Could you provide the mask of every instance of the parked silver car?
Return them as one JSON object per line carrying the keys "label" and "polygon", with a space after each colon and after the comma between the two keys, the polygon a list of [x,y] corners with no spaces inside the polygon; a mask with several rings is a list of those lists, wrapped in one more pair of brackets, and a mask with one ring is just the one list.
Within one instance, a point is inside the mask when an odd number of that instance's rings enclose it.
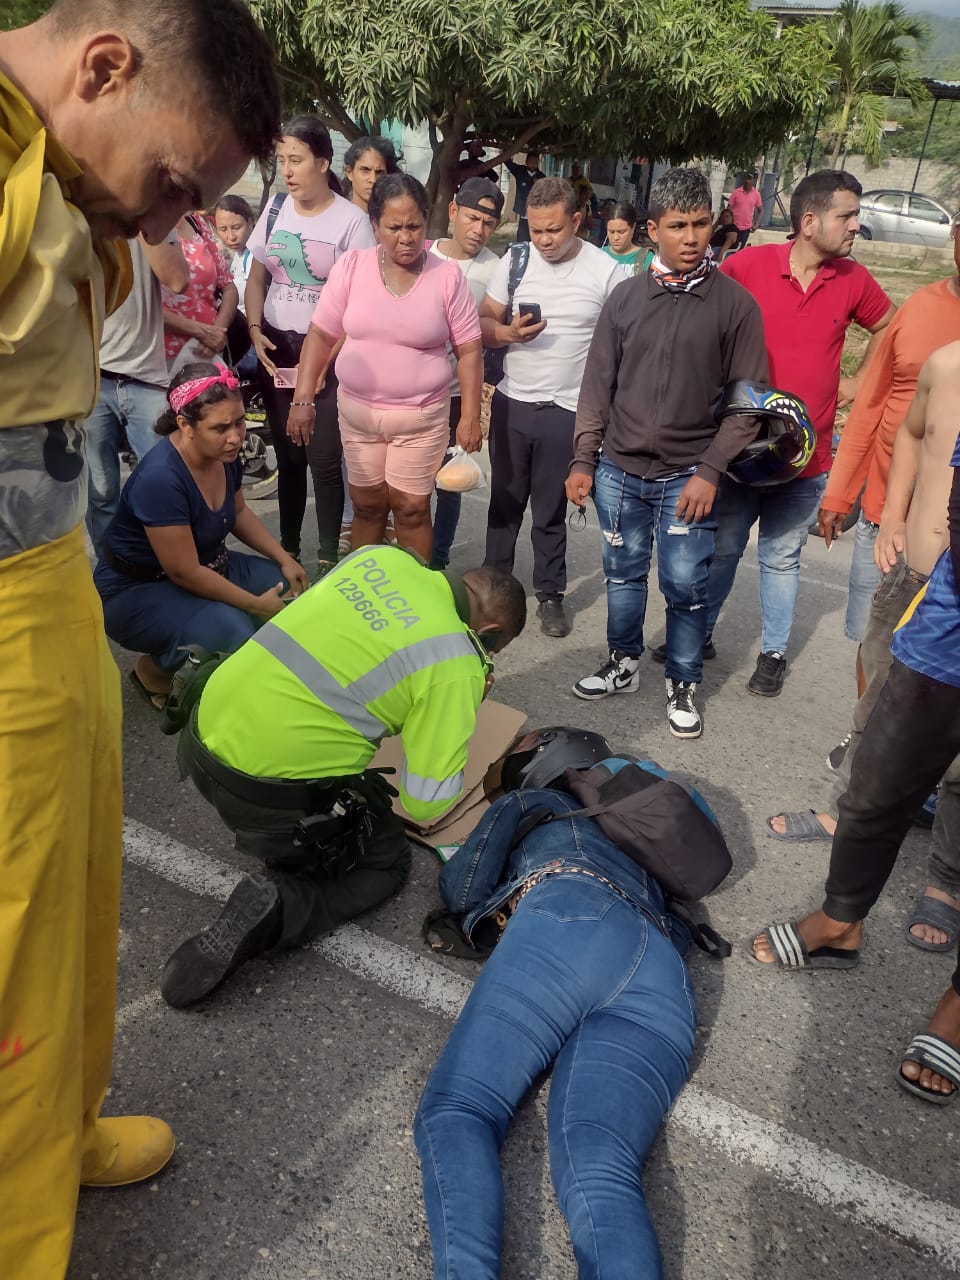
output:
{"label": "parked silver car", "polygon": [[932,248],[946,247],[950,236],[951,211],[929,196],[897,190],[876,190],[862,193],[860,214],[861,234],[866,239],[917,244]]}

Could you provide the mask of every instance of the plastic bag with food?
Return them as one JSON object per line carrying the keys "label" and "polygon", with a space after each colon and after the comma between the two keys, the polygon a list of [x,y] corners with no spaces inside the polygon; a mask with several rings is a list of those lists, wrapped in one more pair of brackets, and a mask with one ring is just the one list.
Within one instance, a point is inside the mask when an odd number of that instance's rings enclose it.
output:
{"label": "plastic bag with food", "polygon": [[485,487],[486,477],[475,456],[468,453],[459,446],[455,446],[448,450],[449,459],[436,475],[436,485],[438,489],[454,492],[464,492]]}

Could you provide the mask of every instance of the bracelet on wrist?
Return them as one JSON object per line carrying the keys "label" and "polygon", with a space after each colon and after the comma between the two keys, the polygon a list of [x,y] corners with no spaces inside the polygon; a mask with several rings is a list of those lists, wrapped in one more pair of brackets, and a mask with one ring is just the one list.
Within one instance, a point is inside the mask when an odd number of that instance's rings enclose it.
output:
{"label": "bracelet on wrist", "polygon": [[309,407],[315,409],[316,407],[314,401],[291,401],[291,407]]}
{"label": "bracelet on wrist", "polygon": [[257,329],[262,331],[260,324],[253,322],[248,322],[247,329]]}

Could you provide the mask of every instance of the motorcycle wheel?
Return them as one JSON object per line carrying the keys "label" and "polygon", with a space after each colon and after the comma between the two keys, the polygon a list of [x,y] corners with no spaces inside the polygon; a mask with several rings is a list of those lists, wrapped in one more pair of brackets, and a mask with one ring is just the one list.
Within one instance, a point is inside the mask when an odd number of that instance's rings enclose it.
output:
{"label": "motorcycle wheel", "polygon": [[274,497],[278,485],[278,474],[276,454],[270,439],[270,431],[259,395],[255,394],[247,405],[247,432],[241,454],[244,472],[242,486],[245,499],[259,500]]}

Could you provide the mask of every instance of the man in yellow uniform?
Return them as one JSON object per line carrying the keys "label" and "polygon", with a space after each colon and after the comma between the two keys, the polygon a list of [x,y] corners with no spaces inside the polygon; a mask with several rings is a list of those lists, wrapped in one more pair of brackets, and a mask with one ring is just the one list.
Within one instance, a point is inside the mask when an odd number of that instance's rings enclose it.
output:
{"label": "man in yellow uniform", "polygon": [[411,855],[401,820],[391,810],[392,788],[369,765],[382,738],[401,734],[405,759],[397,782],[402,803],[411,818],[425,822],[447,811],[462,792],[468,741],[475,730],[477,710],[491,681],[488,654],[500,652],[523,628],[527,611],[523,588],[511,574],[495,568],[434,572],[409,553],[391,546],[370,546],[353,553],[218,667],[205,685],[197,710],[181,736],[180,764],[235,835],[238,848],[264,861],[268,874],[241,879],[215,924],[181,944],[167,964],[161,982],[162,995],[177,1008],[206,996],[245,961],[268,948],[301,946],[398,892],[409,874]]}
{"label": "man in yellow uniform", "polygon": [[[174,1136],[163,1122],[146,1117],[99,1117],[110,1076],[118,938],[122,803],[119,679],[105,641],[101,605],[93,587],[81,529],[87,491],[82,432],[77,424],[93,409],[98,385],[97,354],[104,313],[121,302],[130,280],[126,236],[157,243],[186,210],[207,204],[243,171],[250,157],[269,154],[281,105],[270,49],[240,0],[57,0],[48,16],[28,27],[0,34],[0,1027],[0,1274],[7,1280],[57,1280],[67,1269],[79,1185],[112,1186],[153,1175],[172,1155]],[[230,56],[224,56],[223,29],[230,28]]]}

